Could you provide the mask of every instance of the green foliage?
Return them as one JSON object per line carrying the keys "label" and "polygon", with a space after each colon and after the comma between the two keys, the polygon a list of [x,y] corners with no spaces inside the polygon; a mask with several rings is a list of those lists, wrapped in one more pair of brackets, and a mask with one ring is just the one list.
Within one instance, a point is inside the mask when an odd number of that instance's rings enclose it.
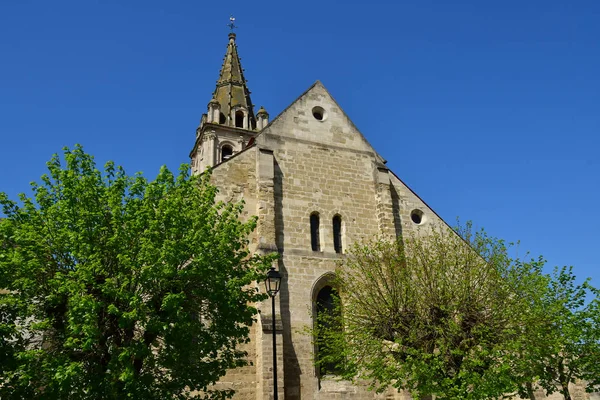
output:
{"label": "green foliage", "polygon": [[249,328],[258,312],[252,305],[263,298],[252,282],[263,279],[273,257],[251,256],[247,248],[248,238],[257,221],[239,222],[243,204],[215,203],[217,189],[209,183],[209,173],[198,177],[189,176],[187,166],[182,166],[178,177],[163,167],[154,181],[149,182],[140,175],[132,177],[109,161],[102,172],[97,169],[93,159],[78,146],[64,152],[64,165],[56,154],[48,164],[49,173],[32,185],[34,199],[21,195],[19,204],[0,193],[0,203],[7,218],[0,220],[0,288],[4,288],[0,295],[0,398],[87,399],[146,399],[227,398],[230,392],[207,390],[229,369],[246,363],[239,345],[248,341]]}
{"label": "green foliage", "polygon": [[[600,292],[590,284],[589,279],[578,285],[571,267],[556,268],[544,290],[538,292],[535,302],[530,303],[529,312],[533,315],[537,314],[536,323],[524,325],[525,337],[522,350],[516,364],[518,373],[535,377],[538,384],[549,393],[560,392],[566,400],[571,398],[568,388],[569,384],[579,380],[587,381],[587,391],[595,391],[600,383],[600,311]],[[521,393],[526,391],[521,387]]]}
{"label": "green foliage", "polygon": [[424,235],[416,234],[394,243],[378,240],[354,247],[346,261],[338,270],[336,282],[341,300],[338,324],[318,322],[314,333],[316,338],[325,338],[330,341],[326,353],[318,359],[319,363],[337,361],[342,371],[341,375],[351,379],[368,379],[378,390],[390,386],[408,390],[416,397],[434,395],[439,399],[476,399],[500,397],[506,393],[515,392],[521,383],[513,374],[512,364],[507,361],[506,354],[519,346],[522,330],[520,316],[527,308],[527,288],[546,285],[541,271],[543,260],[522,261],[510,259],[505,242],[488,237],[483,231],[474,232],[469,225],[461,231],[462,238],[450,229],[436,228]]}

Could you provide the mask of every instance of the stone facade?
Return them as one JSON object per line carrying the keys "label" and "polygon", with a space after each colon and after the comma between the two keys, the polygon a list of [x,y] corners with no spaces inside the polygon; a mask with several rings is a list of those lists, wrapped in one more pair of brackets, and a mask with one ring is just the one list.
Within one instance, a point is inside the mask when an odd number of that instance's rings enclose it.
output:
{"label": "stone facade", "polygon": [[[354,243],[377,236],[395,237],[419,227],[445,223],[385,165],[385,161],[372,147],[320,82],[315,83],[270,123],[266,112],[262,107],[255,120],[245,80],[241,72],[234,35],[230,36],[227,53],[216,90],[198,129],[191,156],[193,173],[200,173],[208,166],[213,167],[213,181],[220,189],[220,199],[230,201],[245,200],[245,215],[258,215],[258,226],[251,242],[252,250],[258,252],[278,252],[280,256],[277,267],[283,277],[281,291],[277,297],[276,326],[272,327],[270,299],[261,305],[261,317],[252,328],[251,344],[246,348],[253,365],[231,371],[218,385],[236,389],[236,400],[271,400],[273,388],[272,353],[272,329],[276,329],[277,341],[279,398],[288,400],[311,399],[408,399],[409,395],[392,390],[380,395],[368,390],[366,386],[320,376],[314,365],[315,349],[306,329],[312,327],[317,293],[327,284],[346,249]],[[315,213],[319,216],[318,251],[312,249],[310,216]],[[341,218],[340,245],[334,246],[333,219]],[[244,109],[246,120],[235,121],[234,109]],[[217,110],[226,109],[230,115],[219,121]],[[223,155],[223,145],[231,146],[233,155]],[[573,390],[576,399],[590,398],[577,390]]]}

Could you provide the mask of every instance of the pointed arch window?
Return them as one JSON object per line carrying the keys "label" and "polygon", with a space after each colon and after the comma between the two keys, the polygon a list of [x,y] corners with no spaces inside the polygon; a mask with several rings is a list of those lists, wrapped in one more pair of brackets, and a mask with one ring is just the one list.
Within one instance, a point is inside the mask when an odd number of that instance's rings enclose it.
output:
{"label": "pointed arch window", "polygon": [[333,233],[334,249],[336,253],[341,254],[343,249],[342,248],[342,220],[340,215],[335,215],[332,220],[333,226]]}
{"label": "pointed arch window", "polygon": [[320,240],[319,231],[320,225],[319,214],[315,212],[310,215],[310,221],[311,243],[311,247],[313,251],[320,251]]}
{"label": "pointed arch window", "polygon": [[219,114],[219,124],[224,124],[226,123],[226,119],[225,115],[221,112]]}
{"label": "pointed arch window", "polygon": [[233,155],[233,148],[229,145],[223,145],[221,148],[221,162],[225,161]]}

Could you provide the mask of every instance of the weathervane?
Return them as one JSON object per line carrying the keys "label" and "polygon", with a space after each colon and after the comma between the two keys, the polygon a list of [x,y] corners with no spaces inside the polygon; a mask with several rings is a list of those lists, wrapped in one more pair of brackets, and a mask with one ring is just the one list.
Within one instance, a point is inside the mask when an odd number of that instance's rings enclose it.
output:
{"label": "weathervane", "polygon": [[232,33],[236,27],[237,28],[238,27],[234,24],[235,20],[235,17],[231,16],[230,16],[229,21],[230,21],[227,25],[230,29]]}

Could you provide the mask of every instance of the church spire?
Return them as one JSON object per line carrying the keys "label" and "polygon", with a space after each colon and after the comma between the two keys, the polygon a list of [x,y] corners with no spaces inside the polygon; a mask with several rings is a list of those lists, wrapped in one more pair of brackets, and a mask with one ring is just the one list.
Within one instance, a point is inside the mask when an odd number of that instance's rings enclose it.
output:
{"label": "church spire", "polygon": [[262,106],[255,116],[252,103],[238,52],[235,33],[233,31],[235,18],[231,17],[229,26],[231,30],[224,59],[216,86],[208,105],[207,113],[203,114],[196,132],[196,138],[194,146],[190,153],[192,172],[197,173],[204,171],[206,167],[212,167],[227,160],[244,149],[256,137],[257,133],[268,125],[269,115]]}
{"label": "church spire", "polygon": [[229,34],[229,40],[224,60],[212,99],[209,105],[209,114],[211,122],[234,127],[250,130],[256,129],[256,120],[250,96],[250,92],[247,86],[247,82],[244,77],[243,70],[237,48],[236,41],[236,35],[233,31],[233,24],[231,24],[232,30]]}

